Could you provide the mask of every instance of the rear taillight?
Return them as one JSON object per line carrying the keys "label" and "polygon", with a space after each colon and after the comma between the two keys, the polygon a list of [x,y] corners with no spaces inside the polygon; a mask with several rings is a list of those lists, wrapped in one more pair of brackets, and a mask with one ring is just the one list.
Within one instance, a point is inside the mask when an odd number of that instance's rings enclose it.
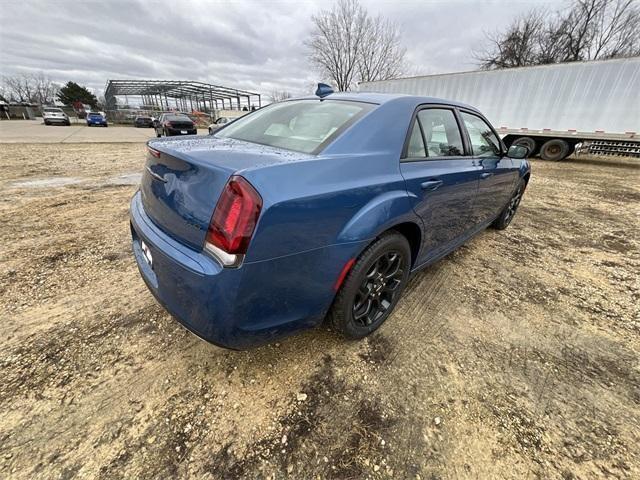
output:
{"label": "rear taillight", "polygon": [[161,152],[152,148],[148,146],[147,147],[149,154],[156,158],[160,158],[161,154]]}
{"label": "rear taillight", "polygon": [[164,123],[164,126],[168,128],[171,128],[172,127],[172,123],[167,121],[167,122]]}
{"label": "rear taillight", "polygon": [[213,254],[226,266],[239,266],[246,253],[262,208],[262,198],[251,184],[241,176],[232,176],[225,186],[211,219],[204,247]]}

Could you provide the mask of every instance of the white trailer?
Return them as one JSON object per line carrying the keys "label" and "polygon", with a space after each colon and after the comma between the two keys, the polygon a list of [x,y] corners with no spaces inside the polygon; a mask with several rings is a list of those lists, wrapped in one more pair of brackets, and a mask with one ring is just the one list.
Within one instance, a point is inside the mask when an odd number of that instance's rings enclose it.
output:
{"label": "white trailer", "polygon": [[640,57],[599,61],[577,62],[507,69],[434,75],[361,83],[358,90],[368,92],[401,93],[442,98],[463,102],[476,107],[496,126],[506,145],[519,144],[527,146],[533,155],[538,154],[546,160],[561,160],[571,154],[579,143],[581,149],[588,148],[591,153],[640,157]]}

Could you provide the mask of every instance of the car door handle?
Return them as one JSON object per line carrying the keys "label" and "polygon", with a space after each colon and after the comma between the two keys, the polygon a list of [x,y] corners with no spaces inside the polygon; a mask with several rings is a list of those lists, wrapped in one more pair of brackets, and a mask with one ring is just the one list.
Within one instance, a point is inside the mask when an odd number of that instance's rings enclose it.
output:
{"label": "car door handle", "polygon": [[424,190],[434,190],[438,188],[443,184],[443,180],[431,180],[421,183],[421,188]]}
{"label": "car door handle", "polygon": [[493,176],[493,173],[485,172],[486,173],[482,173],[480,176],[481,179],[485,179],[490,177]]}

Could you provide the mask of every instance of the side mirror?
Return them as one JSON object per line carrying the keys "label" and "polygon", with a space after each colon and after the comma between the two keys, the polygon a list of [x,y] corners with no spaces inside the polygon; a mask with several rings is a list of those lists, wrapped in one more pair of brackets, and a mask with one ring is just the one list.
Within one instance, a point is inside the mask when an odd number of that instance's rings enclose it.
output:
{"label": "side mirror", "polygon": [[507,152],[507,156],[514,159],[522,159],[527,158],[529,154],[529,150],[527,147],[520,145],[511,145]]}

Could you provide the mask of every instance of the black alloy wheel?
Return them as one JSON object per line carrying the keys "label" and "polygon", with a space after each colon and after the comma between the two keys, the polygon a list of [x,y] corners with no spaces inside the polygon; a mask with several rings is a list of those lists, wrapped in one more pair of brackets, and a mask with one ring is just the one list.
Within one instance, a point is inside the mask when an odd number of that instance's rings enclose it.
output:
{"label": "black alloy wheel", "polygon": [[389,316],[400,298],[408,280],[411,267],[411,250],[407,239],[400,233],[392,230],[383,234],[364,250],[351,268],[335,298],[330,314],[332,326],[346,337],[352,339],[362,338],[379,328]]}
{"label": "black alloy wheel", "polygon": [[493,222],[492,226],[499,230],[505,229],[512,221],[516,213],[523,196],[525,188],[525,184],[522,180],[503,211],[501,213],[499,217]]}
{"label": "black alloy wheel", "polygon": [[356,294],[353,304],[352,311],[353,321],[357,324],[366,327],[373,324],[384,315],[392,304],[398,288],[402,283],[403,272],[406,267],[402,254],[396,251],[387,251],[377,258],[365,276]]}

